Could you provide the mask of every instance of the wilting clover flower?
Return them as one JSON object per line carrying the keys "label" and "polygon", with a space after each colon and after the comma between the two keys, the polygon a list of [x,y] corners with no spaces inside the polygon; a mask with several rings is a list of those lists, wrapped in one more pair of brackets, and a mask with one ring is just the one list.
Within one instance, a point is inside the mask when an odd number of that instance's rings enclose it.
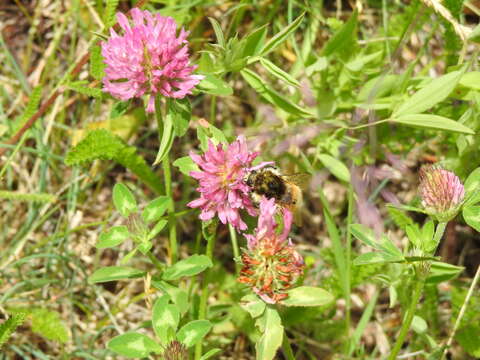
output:
{"label": "wilting clover flower", "polygon": [[185,345],[181,343],[178,341],[174,340],[169,343],[166,348],[163,354],[163,359],[168,360],[188,360],[188,351]]}
{"label": "wilting clover flower", "polygon": [[105,71],[106,75],[103,79],[104,90],[120,100],[126,100],[136,97],[140,97],[146,94],[150,96],[147,108],[148,112],[154,112],[154,98],[157,93],[166,97],[177,98],[184,98],[203,77],[191,74],[197,67],[189,64],[188,44],[187,37],[189,33],[182,28],[177,37],[177,26],[173,18],[167,17],[134,8],[131,11],[132,25],[124,14],[117,12],[117,19],[120,26],[123,30],[123,35],[119,35],[115,30],[110,29],[110,38],[105,42],[101,42],[103,59],[106,64]]}
{"label": "wilting clover flower", "polygon": [[419,190],[423,205],[428,213],[435,217],[440,221],[448,221],[455,217],[459,210],[464,200],[464,187],[459,178],[453,172],[434,166],[423,166],[420,171],[420,185]]}
{"label": "wilting clover flower", "polygon": [[290,224],[284,224],[284,229],[279,235],[276,230],[275,215],[278,209],[274,199],[267,199],[264,197],[260,203],[260,212],[258,226],[253,235],[246,235],[248,242],[248,249],[244,249],[241,257],[242,267],[238,281],[247,285],[267,303],[274,304],[288,297],[287,291],[293,286],[298,278],[303,272],[304,265],[303,258],[295,249],[292,242],[288,238],[288,231]]}
{"label": "wilting clover flower", "polygon": [[191,152],[190,157],[200,167],[201,171],[193,171],[189,174],[200,182],[197,190],[200,194],[200,198],[186,204],[190,207],[201,209],[200,219],[205,221],[212,219],[216,213],[223,224],[228,223],[242,231],[247,228],[240,215],[240,210],[244,209],[251,215],[257,215],[249,196],[250,189],[244,179],[258,153],[248,151],[246,141],[243,136],[239,136],[236,141],[228,145],[219,144],[215,146],[211,141],[208,145],[208,149],[203,156]]}

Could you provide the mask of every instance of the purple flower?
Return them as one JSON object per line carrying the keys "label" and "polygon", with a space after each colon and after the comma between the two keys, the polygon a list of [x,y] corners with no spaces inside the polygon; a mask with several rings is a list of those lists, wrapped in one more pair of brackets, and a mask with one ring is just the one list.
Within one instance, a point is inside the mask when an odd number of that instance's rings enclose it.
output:
{"label": "purple flower", "polygon": [[452,219],[457,213],[464,199],[464,187],[460,180],[453,172],[434,166],[423,166],[420,171],[420,185],[419,190],[423,205],[428,212],[435,216],[441,221],[447,221]]}
{"label": "purple flower", "polygon": [[292,217],[287,215],[283,214],[284,221],[287,219],[282,232],[278,234],[276,231],[277,225],[275,221],[275,215],[279,208],[275,203],[275,199],[267,199],[263,197],[260,203],[260,214],[258,222],[258,226],[253,235],[246,235],[248,242],[248,249],[244,250],[241,259],[242,263],[242,267],[238,281],[251,287],[254,292],[267,303],[274,304],[288,297],[287,291],[293,286],[298,278],[303,272],[304,264],[303,259],[300,254],[296,251],[292,242],[287,238],[291,223]]}
{"label": "purple flower", "polygon": [[213,218],[216,213],[223,224],[229,223],[241,231],[246,230],[248,226],[241,220],[240,210],[245,209],[252,217],[257,213],[249,197],[250,188],[245,182],[244,178],[250,170],[253,161],[259,154],[248,150],[244,136],[240,136],[233,143],[225,146],[221,144],[215,145],[209,141],[208,149],[203,156],[191,152],[190,156],[202,171],[193,171],[189,174],[200,182],[197,190],[200,194],[200,198],[190,202],[187,206],[201,209],[200,219],[205,221]]}
{"label": "purple flower", "polygon": [[132,25],[124,14],[117,12],[117,19],[120,26],[123,30],[123,35],[119,35],[111,28],[109,41],[101,42],[103,59],[106,64],[105,71],[106,75],[103,79],[104,90],[116,98],[126,100],[136,97],[140,97],[146,94],[150,96],[147,108],[148,112],[154,112],[154,98],[157,93],[166,97],[177,98],[183,98],[190,93],[192,89],[204,76],[191,74],[197,67],[189,64],[188,44],[187,37],[189,33],[182,28],[177,36],[177,26],[173,18],[167,17],[134,8],[131,11]]}

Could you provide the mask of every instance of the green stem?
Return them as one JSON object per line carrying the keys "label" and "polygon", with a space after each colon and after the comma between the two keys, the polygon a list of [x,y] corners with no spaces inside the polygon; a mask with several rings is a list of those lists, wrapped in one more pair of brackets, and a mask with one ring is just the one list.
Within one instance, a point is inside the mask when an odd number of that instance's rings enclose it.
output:
{"label": "green stem", "polygon": [[353,188],[350,184],[348,195],[347,225],[347,229],[345,249],[346,265],[346,287],[345,291],[346,311],[346,316],[345,320],[346,326],[346,333],[348,339],[350,332],[351,314],[351,251],[351,239],[352,237],[350,229],[350,225],[352,224],[353,215],[354,199],[353,192]]}
{"label": "green stem", "polygon": [[[169,155],[168,153],[162,161],[162,165],[164,176],[165,195],[170,197],[171,201],[168,210],[169,245],[169,253],[170,263],[173,264],[178,260],[178,251],[176,231],[175,207],[172,195],[172,185]],[[161,145],[163,134],[163,123],[161,99],[160,96],[155,96],[155,116],[157,121],[159,141]]]}
{"label": "green stem", "polygon": [[389,356],[388,360],[395,360],[398,354],[401,349],[404,342],[406,336],[410,328],[422,291],[425,281],[424,279],[415,279],[415,285],[412,300],[405,316],[403,320],[401,329],[396,342],[392,351]]}
{"label": "green stem", "polygon": [[[416,274],[420,277],[415,278],[415,285],[411,303],[410,304],[403,321],[400,331],[393,349],[388,358],[388,360],[395,360],[398,354],[402,347],[407,334],[409,330],[415,314],[416,308],[420,299],[425,282],[429,272],[429,264],[420,264],[420,266],[426,266],[426,272],[422,269]],[[444,233],[447,223],[445,222],[439,222],[436,229],[433,239],[437,247]],[[436,251],[434,249],[433,253]]]}
{"label": "green stem", "polygon": [[147,252],[147,255],[151,261],[157,268],[161,275],[162,271],[163,272],[165,265],[159,261],[155,255],[150,251]]}
{"label": "green stem", "polygon": [[284,332],[283,337],[282,347],[286,360],[295,360],[295,358],[292,347],[288,338],[286,332]]}
{"label": "green stem", "polygon": [[447,341],[445,350],[444,351],[441,360],[444,359],[453,341],[453,339],[458,328],[464,315],[470,299],[473,294],[473,291],[477,285],[480,279],[480,266],[478,266],[476,273],[467,294],[463,303],[459,314],[457,318],[452,332]]}
{"label": "green stem", "polygon": [[170,255],[170,261],[172,265],[177,261],[178,257],[178,252],[177,235],[176,228],[175,207],[172,194],[171,170],[170,165],[169,157],[168,153],[162,161],[162,165],[164,174],[165,184],[165,193],[171,200],[168,207],[168,223],[169,233]]}
{"label": "green stem", "polygon": [[[233,251],[234,256],[235,260],[239,258],[240,256],[240,252],[238,244],[237,236],[236,232],[234,228],[231,224],[228,225],[229,229],[230,237],[232,245]],[[239,273],[240,271],[240,263],[239,265],[236,261],[235,263],[236,272]]]}
{"label": "green stem", "polygon": [[[208,288],[210,280],[211,271],[209,268],[204,274],[202,285],[202,291],[200,299],[199,305],[198,320],[206,319],[207,312],[208,292]],[[216,238],[215,234],[208,234],[207,239],[206,255],[213,261],[213,252]],[[198,342],[195,348],[195,360],[200,360],[202,353],[202,342]]]}

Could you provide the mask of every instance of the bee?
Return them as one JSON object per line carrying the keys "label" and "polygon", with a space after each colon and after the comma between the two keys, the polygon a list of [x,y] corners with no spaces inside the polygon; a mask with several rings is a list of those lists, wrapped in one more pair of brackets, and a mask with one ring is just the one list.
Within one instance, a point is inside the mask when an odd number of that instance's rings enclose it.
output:
{"label": "bee", "polygon": [[287,209],[294,214],[294,220],[297,225],[301,225],[301,220],[299,212],[303,202],[302,190],[308,183],[310,175],[306,173],[300,173],[288,175],[282,174],[278,168],[272,165],[268,165],[258,170],[253,170],[248,173],[246,177],[246,183],[251,189],[251,198],[254,204],[258,206],[263,195],[268,199],[274,198],[276,203],[280,206]]}

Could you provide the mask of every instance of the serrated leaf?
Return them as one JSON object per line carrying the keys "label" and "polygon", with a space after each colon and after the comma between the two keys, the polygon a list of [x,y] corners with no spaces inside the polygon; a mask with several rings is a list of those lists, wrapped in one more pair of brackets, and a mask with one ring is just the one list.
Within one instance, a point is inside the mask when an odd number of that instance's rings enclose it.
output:
{"label": "serrated leaf", "polygon": [[109,229],[108,231],[104,232],[100,235],[99,240],[96,245],[96,248],[100,249],[114,247],[124,242],[130,235],[128,231],[127,227],[122,225],[123,226],[116,226]]}
{"label": "serrated leaf", "polygon": [[28,103],[25,109],[21,115],[15,118],[13,126],[13,131],[15,132],[22,128],[25,124],[37,111],[39,107],[42,95],[43,87],[37,85],[32,91],[29,98]]}
{"label": "serrated leaf", "polygon": [[321,288],[309,286],[301,286],[287,291],[288,297],[280,303],[286,306],[323,306],[329,304],[334,301],[334,296],[327,291]]}
{"label": "serrated leaf", "polygon": [[104,15],[103,20],[106,28],[108,28],[114,25],[116,21],[115,20],[115,16],[119,1],[120,0],[106,0],[105,12]]}
{"label": "serrated leaf", "polygon": [[457,85],[463,74],[463,71],[454,71],[435,79],[414,94],[407,100],[393,113],[392,117],[396,118],[404,115],[421,113],[431,108],[448,97]]}
{"label": "serrated leaf", "polygon": [[124,334],[117,336],[110,340],[107,344],[107,348],[120,355],[126,356],[132,358],[143,358],[149,356],[150,353],[161,353],[163,348],[153,340],[147,336],[143,334],[135,332],[129,332]]}
{"label": "serrated leaf", "polygon": [[58,341],[56,342],[65,343],[68,341],[69,337],[68,331],[60,317],[59,313],[57,312],[46,309],[35,309],[31,311],[32,327],[32,331],[36,333],[49,340]]}
{"label": "serrated leaf", "polygon": [[113,160],[127,168],[141,179],[147,185],[153,190],[158,193],[162,192],[162,188],[158,180],[158,175],[153,172],[142,157],[136,154],[136,148],[129,146],[119,137],[104,129],[96,129],[89,132],[86,137],[67,153],[65,161],[66,165],[78,165],[91,162],[95,160]]}
{"label": "serrated leaf", "polygon": [[103,267],[95,271],[88,279],[89,284],[99,283],[111,281],[130,279],[135,278],[142,277],[145,273],[145,272],[134,268],[122,266],[111,266],[107,267]]}
{"label": "serrated leaf", "polygon": [[276,48],[288,38],[300,25],[306,13],[303,13],[298,17],[291,23],[274,36],[264,45],[260,51],[260,55],[265,55]]}
{"label": "serrated leaf", "polygon": [[98,88],[93,88],[86,86],[84,86],[88,83],[84,81],[80,81],[76,82],[69,82],[65,84],[66,87],[74,91],[87,96],[100,99],[103,95],[103,94],[102,90]]}
{"label": "serrated leaf", "polygon": [[172,280],[176,280],[182,277],[193,276],[205,270],[213,265],[209,257],[204,255],[193,255],[188,258],[180,261],[176,263],[172,266],[165,270],[162,277],[165,280],[171,281]]}
{"label": "serrated leaf", "polygon": [[207,320],[195,320],[188,323],[181,328],[180,329],[177,334],[177,339],[181,342],[188,348],[193,346],[202,340],[211,329],[213,325]]}
{"label": "serrated leaf", "polygon": [[127,218],[131,213],[137,212],[137,204],[135,198],[127,186],[121,183],[118,183],[114,185],[112,196],[115,207],[120,213],[123,217]]}
{"label": "serrated leaf", "polygon": [[177,306],[173,304],[169,304],[169,295],[163,295],[156,300],[153,309],[152,321],[152,325],[156,334],[161,341],[164,346],[171,340],[168,336],[169,334],[169,328],[176,332],[180,319],[180,314],[179,310]]}
{"label": "serrated leaf", "polygon": [[467,134],[476,134],[473,130],[462,124],[454,120],[441,116],[429,114],[408,114],[404,115],[396,115],[390,119],[393,122],[416,127],[428,128],[442,130]]}
{"label": "serrated leaf", "polygon": [[253,89],[258,93],[266,100],[272,104],[277,106],[283,110],[293,115],[300,117],[312,118],[316,116],[309,111],[293,103],[267,85],[265,81],[261,77],[251,70],[247,69],[240,70],[242,76]]}
{"label": "serrated leaf", "polygon": [[147,223],[151,223],[156,221],[160,219],[164,214],[168,208],[172,201],[170,197],[166,196],[160,196],[150,202],[143,210],[142,215],[143,220]]}
{"label": "serrated leaf", "polygon": [[105,75],[104,69],[105,67],[105,63],[103,62],[103,58],[101,52],[101,48],[99,45],[95,45],[91,47],[90,52],[90,72],[91,76],[97,80],[101,80]]}
{"label": "serrated leaf", "polygon": [[6,342],[14,331],[19,326],[24,322],[26,315],[26,313],[22,312],[20,312],[16,314],[13,314],[5,321],[1,324],[0,325],[0,350],[2,346],[2,345],[6,343]]}

